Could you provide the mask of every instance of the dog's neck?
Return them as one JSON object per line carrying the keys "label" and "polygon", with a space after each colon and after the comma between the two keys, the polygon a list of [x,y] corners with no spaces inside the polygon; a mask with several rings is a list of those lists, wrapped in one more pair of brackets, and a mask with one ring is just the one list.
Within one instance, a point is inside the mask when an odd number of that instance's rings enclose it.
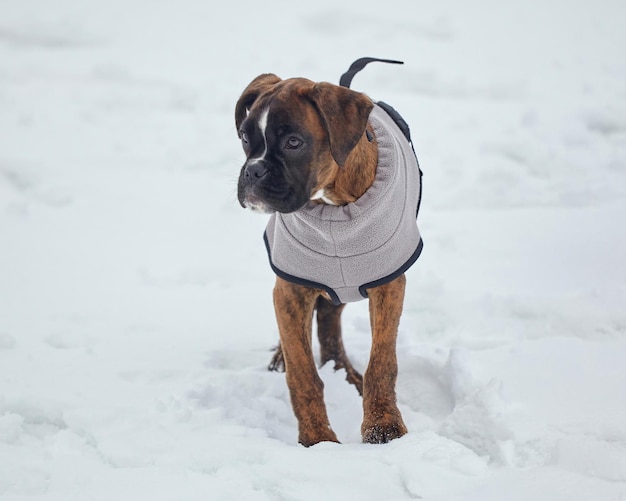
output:
{"label": "dog's neck", "polygon": [[376,140],[372,127],[368,124],[367,130],[372,140],[368,139],[368,134],[364,133],[360,141],[351,152],[346,161],[345,165],[341,167],[334,162],[328,169],[328,174],[321,179],[311,198],[314,202],[342,206],[355,201],[361,197],[374,182],[378,160],[378,153]]}

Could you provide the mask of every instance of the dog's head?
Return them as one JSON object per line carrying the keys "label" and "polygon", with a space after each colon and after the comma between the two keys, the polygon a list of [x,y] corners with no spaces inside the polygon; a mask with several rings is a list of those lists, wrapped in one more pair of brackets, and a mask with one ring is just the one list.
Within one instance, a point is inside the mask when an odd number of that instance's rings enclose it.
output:
{"label": "dog's head", "polygon": [[348,156],[365,133],[368,117],[373,105],[372,101],[363,94],[328,83],[317,83],[301,78],[282,80],[274,74],[263,74],[254,79],[243,92],[236,105],[235,114],[236,128],[247,158],[241,170],[238,185],[238,198],[241,206],[268,213],[276,212],[287,213],[295,211],[307,204],[318,190],[332,180],[333,173],[344,165]]}

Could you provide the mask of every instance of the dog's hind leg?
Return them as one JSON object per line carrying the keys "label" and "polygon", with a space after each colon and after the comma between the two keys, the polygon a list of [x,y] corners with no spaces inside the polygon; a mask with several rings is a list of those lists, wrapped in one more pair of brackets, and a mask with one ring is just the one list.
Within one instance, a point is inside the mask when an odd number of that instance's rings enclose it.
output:
{"label": "dog's hind leg", "polygon": [[[316,315],[318,334],[321,352],[321,366],[332,360],[335,362],[334,369],[337,370],[344,369],[346,372],[346,380],[355,386],[360,395],[362,395],[363,387],[363,377],[352,365],[348,358],[343,344],[341,332],[341,314],[345,305],[333,305],[332,303],[320,296],[317,300],[316,305]],[[279,343],[275,350],[267,370],[274,371],[285,372],[285,366],[284,357],[281,344]]]}
{"label": "dog's hind leg", "polygon": [[346,372],[346,380],[355,386],[360,395],[362,395],[363,387],[363,378],[361,374],[354,369],[346,354],[342,339],[341,330],[341,314],[346,304],[334,305],[323,297],[319,297],[316,303],[318,335],[321,351],[321,364],[323,365],[332,359],[335,363],[334,370],[344,369]]}

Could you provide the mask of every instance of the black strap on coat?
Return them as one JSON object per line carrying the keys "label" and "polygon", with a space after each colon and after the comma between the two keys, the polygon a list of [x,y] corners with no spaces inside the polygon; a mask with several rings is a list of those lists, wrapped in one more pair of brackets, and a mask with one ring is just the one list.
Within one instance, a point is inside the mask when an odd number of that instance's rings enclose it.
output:
{"label": "black strap on coat", "polygon": [[[344,87],[349,88],[354,76],[368,64],[372,62],[379,62],[395,64],[404,64],[402,61],[386,59],[382,59],[369,57],[365,57],[355,60],[346,72],[341,76],[339,84]],[[412,144],[409,125],[395,109],[390,105],[379,100],[376,104],[377,104],[386,111],[388,115],[392,118],[409,142]]]}
{"label": "black strap on coat", "polygon": [[[343,87],[350,88],[350,85],[355,75],[371,62],[381,62],[395,64],[404,64],[402,61],[386,59],[382,59],[369,57],[364,57],[353,62],[347,71],[341,76],[339,84]],[[395,109],[390,105],[381,101],[375,103],[382,108],[392,119],[396,124],[408,141],[415,155],[415,150],[411,138],[409,125]],[[419,211],[421,200],[422,183],[420,181],[420,193],[416,216]],[[423,174],[418,161],[418,169],[421,178]],[[369,140],[371,141],[370,134],[366,131]]]}
{"label": "black strap on coat", "polygon": [[351,83],[354,76],[360,71],[368,64],[372,62],[381,62],[393,64],[404,64],[404,62],[396,60],[382,59],[369,57],[365,57],[356,60],[352,63],[347,72],[342,75],[340,79],[339,85],[343,87],[350,88]]}

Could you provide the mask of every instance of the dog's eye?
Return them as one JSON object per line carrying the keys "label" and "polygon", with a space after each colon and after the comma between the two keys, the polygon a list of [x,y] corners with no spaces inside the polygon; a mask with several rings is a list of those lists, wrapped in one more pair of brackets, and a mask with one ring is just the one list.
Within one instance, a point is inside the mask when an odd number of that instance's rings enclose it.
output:
{"label": "dog's eye", "polygon": [[248,137],[246,133],[242,131],[240,134],[240,137],[243,143],[248,144]]}
{"label": "dog's eye", "polygon": [[286,148],[289,149],[296,149],[302,145],[302,141],[298,138],[293,136],[289,137],[286,143]]}

